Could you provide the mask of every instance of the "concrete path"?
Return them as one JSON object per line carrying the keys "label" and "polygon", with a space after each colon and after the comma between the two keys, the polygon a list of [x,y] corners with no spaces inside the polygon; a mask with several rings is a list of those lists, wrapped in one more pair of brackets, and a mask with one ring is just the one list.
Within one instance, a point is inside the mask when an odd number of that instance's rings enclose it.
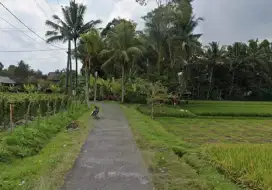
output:
{"label": "concrete path", "polygon": [[141,155],[133,139],[132,133],[121,109],[118,105],[110,104],[99,104],[101,111],[101,119],[94,122],[94,128],[89,135],[72,169],[68,175],[64,185],[61,189],[64,190],[152,190],[152,186],[148,177],[147,170],[144,165]]}

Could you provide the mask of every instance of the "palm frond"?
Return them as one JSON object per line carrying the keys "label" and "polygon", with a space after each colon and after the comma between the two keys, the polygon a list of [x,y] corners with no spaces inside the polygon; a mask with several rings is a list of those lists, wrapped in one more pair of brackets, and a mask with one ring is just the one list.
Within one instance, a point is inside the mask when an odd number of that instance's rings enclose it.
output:
{"label": "palm frond", "polygon": [[59,35],[59,32],[53,31],[47,31],[45,35],[45,36],[49,37],[50,36],[55,36]]}
{"label": "palm frond", "polygon": [[109,55],[113,54],[114,50],[103,49],[100,53],[101,58],[102,57],[109,56]]}
{"label": "palm frond", "polygon": [[129,47],[127,50],[128,53],[134,55],[142,55],[142,52],[140,48],[136,47]]}
{"label": "palm frond", "polygon": [[105,62],[104,63],[101,67],[103,69],[107,66],[112,63],[112,62],[115,58],[115,55],[112,56]]}
{"label": "palm frond", "polygon": [[55,30],[61,30],[62,27],[59,25],[49,20],[46,20],[45,24],[50,27],[54,29]]}
{"label": "palm frond", "polygon": [[65,36],[60,35],[58,36],[53,36],[49,38],[45,41],[47,41],[47,43],[55,42],[59,42],[60,41],[64,42],[67,40],[63,37]]}
{"label": "palm frond", "polygon": [[122,50],[124,51],[121,51],[122,56],[123,60],[127,63],[129,62],[129,57],[126,51]]}

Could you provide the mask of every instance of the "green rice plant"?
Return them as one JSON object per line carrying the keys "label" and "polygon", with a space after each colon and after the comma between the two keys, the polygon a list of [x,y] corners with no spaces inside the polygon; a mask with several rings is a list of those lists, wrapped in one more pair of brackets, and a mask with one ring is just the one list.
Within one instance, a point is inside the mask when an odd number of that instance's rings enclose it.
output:
{"label": "green rice plant", "polygon": [[231,116],[236,117],[240,116],[247,117],[272,117],[272,103],[270,102],[253,102],[231,101],[189,101],[189,103],[181,106],[184,109],[186,109],[190,111],[199,116]]}
{"label": "green rice plant", "polygon": [[271,162],[272,158],[272,144],[218,144],[216,145],[205,146],[203,149],[203,152],[211,162],[228,176],[238,183],[242,184],[253,189],[272,189],[272,166]]}
{"label": "green rice plant", "polygon": [[[179,109],[173,106],[163,105],[155,105],[154,108],[154,117],[195,117],[196,115],[187,110],[180,108]],[[150,115],[152,108],[146,105],[141,105],[137,107],[138,111],[146,115]]]}
{"label": "green rice plant", "polygon": [[225,143],[233,143],[237,144],[246,143],[272,143],[272,125],[271,121],[267,119],[265,120],[249,118],[245,119],[236,118],[232,119],[222,119],[212,118],[208,119],[204,118],[166,118],[159,118],[157,119],[164,127],[167,131],[174,134],[179,138],[187,142],[192,143],[198,145],[206,144]]}

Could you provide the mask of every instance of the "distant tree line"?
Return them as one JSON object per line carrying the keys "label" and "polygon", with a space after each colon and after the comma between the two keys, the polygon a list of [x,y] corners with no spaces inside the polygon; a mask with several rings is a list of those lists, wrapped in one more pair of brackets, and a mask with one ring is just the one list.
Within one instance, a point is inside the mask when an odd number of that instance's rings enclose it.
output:
{"label": "distant tree line", "polygon": [[[75,85],[71,76],[71,59],[74,57],[76,66],[79,58],[83,64],[82,73],[85,77],[86,88],[90,87],[89,76],[97,71],[99,76],[105,79],[121,78],[122,92],[122,101],[127,94],[126,89],[128,84],[132,84],[140,78],[152,82],[160,81],[167,89],[168,93],[179,95],[183,98],[220,100],[272,100],[272,91],[271,87],[272,79],[272,46],[268,40],[249,40],[248,43],[236,42],[231,45],[221,45],[215,41],[203,46],[199,40],[202,35],[194,32],[199,23],[204,21],[203,18],[197,18],[194,14],[190,0],[157,0],[157,7],[143,17],[145,28],[140,31],[136,30],[136,22],[116,17],[101,30],[96,27],[101,21],[96,19],[84,23],[84,17],[87,7],[72,0],[68,6],[62,8],[64,21],[58,15],[53,15],[53,21],[45,21],[53,29],[47,32],[48,42],[61,41],[68,42],[68,55],[66,73],[66,89],[78,88],[77,71]],[[147,1],[140,0],[139,3],[146,5]]]}

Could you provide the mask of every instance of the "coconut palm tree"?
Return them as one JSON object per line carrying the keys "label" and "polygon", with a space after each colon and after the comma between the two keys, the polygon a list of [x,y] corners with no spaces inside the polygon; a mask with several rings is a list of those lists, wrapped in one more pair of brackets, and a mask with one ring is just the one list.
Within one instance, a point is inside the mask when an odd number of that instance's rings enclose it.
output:
{"label": "coconut palm tree", "polygon": [[89,79],[90,67],[94,65],[93,59],[96,58],[97,58],[103,47],[103,43],[99,33],[96,29],[91,29],[88,33],[82,34],[80,39],[79,52],[80,57],[83,61],[83,66],[85,69],[85,78],[86,90],[85,88],[86,96],[86,101],[89,107]]}
{"label": "coconut palm tree", "polygon": [[205,52],[204,53],[204,60],[207,64],[209,79],[208,78],[209,84],[207,95],[207,99],[211,98],[210,97],[210,93],[212,89],[214,67],[221,64],[221,65],[225,63],[226,54],[225,47],[226,46],[222,46],[220,47],[219,43],[215,42],[211,42],[206,48]]}
{"label": "coconut palm tree", "polygon": [[[50,30],[46,32],[47,41],[48,43],[53,42],[58,42],[60,41],[64,43],[68,41],[68,52],[66,72],[66,93],[68,93],[69,79],[70,77],[70,88],[69,92],[71,93],[72,76],[70,76],[71,66],[71,39],[72,41],[71,35],[71,31],[68,25],[57,15],[52,15],[53,21],[48,20],[46,21],[46,25],[52,28],[54,30]],[[64,15],[67,10],[66,9],[62,7],[62,11]]]}
{"label": "coconut palm tree", "polygon": [[[85,5],[76,3],[75,0],[71,0],[73,1],[70,1],[70,5],[65,7],[62,7],[63,20],[58,16],[57,15],[53,15],[54,22],[48,20],[47,19],[46,24],[55,30],[51,31],[48,31],[46,35],[51,37],[51,41],[49,40],[50,42],[55,41],[63,41],[63,39],[69,39],[69,41],[73,41],[75,50],[75,52],[77,52],[77,41],[81,34],[85,33],[96,26],[98,24],[102,22],[99,20],[92,20],[86,23],[84,23],[84,16],[86,12],[87,8]],[[77,54],[75,54],[76,70],[76,88],[77,86],[78,64],[78,58]],[[70,50],[71,48],[71,43],[70,45]],[[68,52],[70,52],[69,49]]]}
{"label": "coconut palm tree", "polygon": [[121,100],[122,104],[124,102],[125,90],[125,85],[124,81],[125,75],[125,69],[133,59],[133,56],[138,56],[142,54],[141,45],[138,40],[136,36],[136,30],[135,32],[136,25],[128,21],[121,21],[120,24],[116,25],[112,30],[108,32],[107,37],[105,41],[107,48],[103,50],[102,49],[101,55],[102,57],[107,56],[108,58],[106,62],[102,65],[102,68],[104,68],[108,65],[113,63],[118,64],[121,66],[122,74],[122,95]]}
{"label": "coconut palm tree", "polygon": [[[96,26],[96,25],[101,23],[101,20],[92,20],[86,23],[84,23],[84,18],[87,8],[85,5],[76,3],[75,0],[71,0],[73,1],[70,1],[70,6],[66,7],[68,11],[64,15],[65,20],[69,23],[69,27],[71,28],[71,36],[73,40],[74,44],[75,52],[77,52],[77,41],[79,38],[81,34],[85,33]],[[77,55],[75,55],[76,69],[76,86],[77,88],[78,63],[78,59]]]}
{"label": "coconut palm tree", "polygon": [[231,76],[230,87],[228,95],[231,96],[235,83],[234,85],[237,70],[239,67],[244,66],[245,62],[247,58],[247,45],[243,43],[239,42],[235,42],[232,46],[228,46],[227,59],[227,60],[230,64],[229,65],[229,71],[231,72]]}

